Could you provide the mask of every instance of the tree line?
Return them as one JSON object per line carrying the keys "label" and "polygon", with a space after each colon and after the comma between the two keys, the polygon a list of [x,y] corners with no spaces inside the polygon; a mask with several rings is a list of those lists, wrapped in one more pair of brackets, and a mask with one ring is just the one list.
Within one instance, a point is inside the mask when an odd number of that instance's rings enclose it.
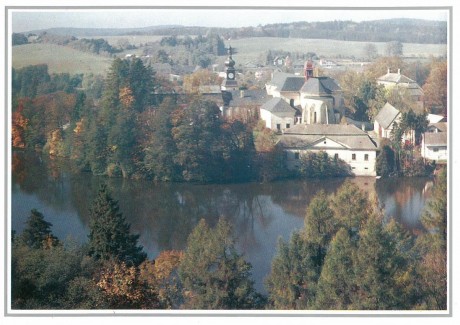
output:
{"label": "tree line", "polygon": [[280,239],[270,272],[265,282],[268,295],[262,295],[255,290],[251,275],[252,266],[236,248],[235,235],[230,224],[222,217],[211,226],[202,219],[190,234],[184,251],[163,251],[151,261],[138,243],[139,236],[131,233],[130,227],[106,185],[101,186],[89,210],[89,228],[88,241],[81,245],[60,240],[51,231],[52,226],[38,210],[32,210],[23,233],[12,235],[12,270],[11,293],[13,309],[213,309],[238,310],[261,309],[368,310],[445,310],[447,306],[447,176],[445,168],[437,176],[432,197],[421,220],[426,230],[417,235],[408,232],[393,220],[384,220],[376,201],[350,182],[345,182],[332,196],[320,191],[311,201],[306,211],[304,228],[294,232],[288,242]]}

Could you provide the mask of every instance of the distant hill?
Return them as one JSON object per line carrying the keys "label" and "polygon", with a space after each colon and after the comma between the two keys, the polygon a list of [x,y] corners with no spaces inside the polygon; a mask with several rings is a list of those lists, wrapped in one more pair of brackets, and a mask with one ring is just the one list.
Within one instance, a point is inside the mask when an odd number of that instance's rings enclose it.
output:
{"label": "distant hill", "polygon": [[447,22],[415,19],[386,19],[381,20],[357,22],[349,21],[307,22],[280,23],[254,27],[228,28],[215,27],[211,28],[207,27],[172,25],[155,26],[140,28],[110,28],[106,29],[96,28],[55,28],[44,30],[31,31],[23,34],[31,33],[38,34],[45,32],[57,35],[69,35],[78,37],[85,36],[111,36],[134,35],[203,35],[212,30],[227,39],[237,39],[253,37],[271,37],[317,39],[329,39],[347,41],[382,42],[399,41],[405,43],[434,44],[447,44]]}

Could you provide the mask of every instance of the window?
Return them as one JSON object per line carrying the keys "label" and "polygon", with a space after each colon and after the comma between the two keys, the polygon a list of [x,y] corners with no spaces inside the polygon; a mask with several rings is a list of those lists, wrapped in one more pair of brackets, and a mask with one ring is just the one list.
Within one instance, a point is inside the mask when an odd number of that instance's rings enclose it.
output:
{"label": "window", "polygon": [[433,152],[438,152],[439,150],[439,148],[435,148],[434,147]]}
{"label": "window", "polygon": [[352,160],[356,160],[356,154],[352,154]]}
{"label": "window", "polygon": [[318,113],[314,112],[314,119],[313,123],[317,123],[317,114]]}
{"label": "window", "polygon": [[294,157],[297,161],[300,157],[300,156],[299,152],[295,152],[294,155]]}
{"label": "window", "polygon": [[339,154],[337,153],[335,153],[334,158],[336,160],[340,159],[339,158]]}
{"label": "window", "polygon": [[286,129],[289,129],[290,127],[290,123],[287,123],[286,125]]}
{"label": "window", "polygon": [[369,155],[367,154],[364,155],[364,160],[367,161],[369,160]]}
{"label": "window", "polygon": [[276,124],[276,127],[279,132],[281,129],[281,124]]}

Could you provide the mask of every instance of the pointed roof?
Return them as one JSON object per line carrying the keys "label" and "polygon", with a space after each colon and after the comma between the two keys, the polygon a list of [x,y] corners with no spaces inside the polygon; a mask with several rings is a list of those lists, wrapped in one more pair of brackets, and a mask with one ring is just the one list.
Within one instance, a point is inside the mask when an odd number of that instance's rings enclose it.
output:
{"label": "pointed roof", "polygon": [[376,79],[379,81],[390,82],[399,84],[400,83],[408,83],[406,84],[412,83],[416,83],[415,81],[411,79],[406,76],[399,73],[394,73],[388,72],[388,73]]}
{"label": "pointed roof", "polygon": [[311,77],[305,82],[300,90],[301,93],[320,96],[329,95],[334,92],[341,90],[341,89],[335,81],[335,80],[329,77]]}
{"label": "pointed roof", "polygon": [[290,106],[286,101],[281,98],[272,98],[263,105],[262,104],[261,109],[264,109],[272,113],[293,113],[293,115],[296,111],[296,109]]}
{"label": "pointed roof", "polygon": [[387,102],[380,110],[375,119],[379,124],[381,126],[385,129],[387,129],[400,113],[400,111]]}

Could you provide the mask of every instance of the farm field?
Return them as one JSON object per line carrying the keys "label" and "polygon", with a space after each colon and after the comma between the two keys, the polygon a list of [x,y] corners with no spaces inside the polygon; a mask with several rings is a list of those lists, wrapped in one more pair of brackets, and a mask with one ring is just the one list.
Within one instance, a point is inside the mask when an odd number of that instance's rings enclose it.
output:
{"label": "farm field", "polygon": [[[387,43],[369,42],[342,41],[322,39],[307,39],[285,38],[266,37],[262,38],[255,38],[237,39],[226,42],[226,46],[230,45],[238,50],[234,58],[238,57],[238,63],[243,64],[249,62],[257,61],[261,55],[265,55],[270,50],[279,50],[304,53],[313,52],[322,57],[331,58],[340,57],[353,57],[360,58],[364,56],[364,49],[366,44],[372,43],[376,45],[379,55],[384,55]],[[442,56],[447,54],[447,46],[444,44],[423,44],[403,43],[403,52],[405,57],[426,58],[432,56]]]}
{"label": "farm field", "polygon": [[[279,50],[303,53],[313,52],[322,57],[331,59],[338,58],[348,58],[352,56],[359,59],[363,57],[365,53],[364,47],[371,42],[359,42],[318,39],[305,39],[265,37],[263,38],[249,38],[230,40],[225,41],[225,45],[234,47],[238,51],[233,55],[239,67],[243,66],[247,63],[264,62],[268,51]],[[14,68],[20,68],[25,66],[46,63],[51,73],[60,73],[65,72],[73,74],[82,73],[105,74],[111,63],[112,58],[105,57],[75,50],[68,47],[49,44],[28,44],[12,47],[12,64]],[[446,56],[448,47],[444,44],[423,44],[403,43],[403,52],[406,59],[426,59],[432,56]],[[120,39],[126,39],[132,44],[137,46],[150,42],[159,41],[163,36],[106,36],[102,37],[94,36],[90,38],[104,38],[115,47]],[[127,53],[142,55],[144,47],[119,53],[115,56],[124,57]],[[385,54],[386,43],[374,42],[380,56]]]}
{"label": "farm field", "polygon": [[150,42],[154,42],[159,41],[165,36],[157,35],[123,35],[119,36],[82,36],[78,38],[99,39],[101,38],[106,40],[110,45],[115,47],[117,46],[119,41],[122,40],[128,40],[130,44],[137,46]]}
{"label": "farm field", "polygon": [[91,73],[96,74],[105,74],[110,66],[112,59],[110,58],[83,52],[67,47],[50,44],[26,44],[12,47],[12,67],[19,68],[30,65],[47,64],[50,73],[54,73],[87,74]]}

